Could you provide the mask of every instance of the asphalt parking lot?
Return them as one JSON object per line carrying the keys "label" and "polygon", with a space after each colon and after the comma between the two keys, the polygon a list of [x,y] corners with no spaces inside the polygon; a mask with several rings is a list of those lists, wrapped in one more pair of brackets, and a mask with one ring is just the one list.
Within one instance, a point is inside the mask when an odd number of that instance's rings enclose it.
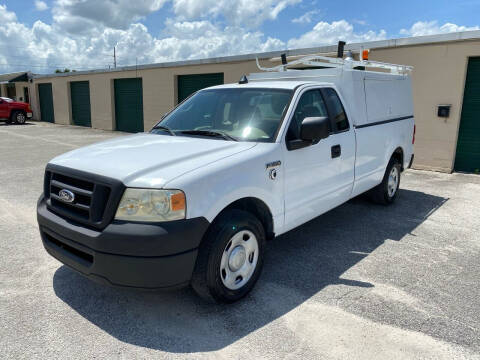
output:
{"label": "asphalt parking lot", "polygon": [[35,210],[36,201],[42,190],[44,166],[52,157],[80,146],[123,134],[75,127],[32,123],[22,126],[0,124],[0,352],[3,358],[147,358],[238,358],[366,359],[429,358],[433,359],[480,358],[480,211],[480,176],[413,171],[404,172],[398,201],[391,207],[375,206],[362,198],[358,198],[270,242],[263,274],[252,294],[239,303],[223,306],[204,303],[189,289],[165,293],[140,292],[114,289],[92,283],[59,263],[44,251],[37,229]]}

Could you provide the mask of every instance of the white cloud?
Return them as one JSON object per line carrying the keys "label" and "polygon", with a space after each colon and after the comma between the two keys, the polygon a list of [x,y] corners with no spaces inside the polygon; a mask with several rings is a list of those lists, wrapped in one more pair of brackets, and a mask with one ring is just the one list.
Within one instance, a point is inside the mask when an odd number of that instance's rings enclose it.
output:
{"label": "white cloud", "polygon": [[255,27],[268,20],[275,20],[280,13],[289,6],[299,3],[302,0],[237,0],[233,1],[229,0],[173,0],[173,8],[176,15],[181,18],[188,20],[203,18],[212,18],[222,17],[231,25],[246,27]]}
{"label": "white cloud", "polygon": [[108,27],[116,29],[127,29],[131,23],[135,22],[154,12],[159,10],[168,0],[143,0],[139,1],[129,0],[56,0],[53,10],[53,17],[55,22],[65,30],[71,33],[89,33],[93,28]]}
{"label": "white cloud", "polygon": [[312,18],[317,15],[320,14],[320,10],[316,9],[318,10],[312,10],[307,12],[301,16],[296,18],[292,19],[292,22],[295,23],[304,24],[311,23],[313,19]]}
{"label": "white cloud", "polygon": [[17,20],[16,14],[13,12],[8,11],[6,5],[1,5],[0,3],[0,24],[1,24],[5,25],[9,23],[14,22]]}
{"label": "white cloud", "polygon": [[[139,21],[148,15],[161,9],[165,3],[171,2],[177,20],[196,20],[200,19],[225,21],[227,25],[247,27],[256,27],[268,20],[275,20],[280,12],[290,6],[301,2],[301,0],[237,0],[233,1],[229,0],[108,0],[55,0],[52,12],[54,21],[67,31],[71,33],[89,33],[92,28],[97,28],[102,26],[126,30],[131,23]],[[35,0],[40,3],[44,1]]]}
{"label": "white cloud", "polygon": [[440,26],[437,21],[424,21],[426,22],[419,21],[412,25],[411,29],[402,29],[399,34],[410,36],[417,36],[438,34],[456,32],[466,31],[473,30],[477,30],[480,28],[477,26],[468,27],[466,26],[461,26],[451,23],[446,23]]}
{"label": "white cloud", "polygon": [[265,41],[264,34],[258,31],[250,32],[236,26],[221,28],[207,21],[187,22],[181,22],[167,21],[167,29],[164,31],[170,35],[164,38],[155,39],[153,49],[151,55],[156,61],[166,61],[174,59],[192,59],[219,56],[231,55],[261,51],[270,51],[286,47],[284,43],[278,39],[268,37]]}
{"label": "white cloud", "polygon": [[39,0],[35,0],[35,6],[38,11],[44,11],[48,9],[48,5],[43,1]]}
{"label": "white cloud", "polygon": [[93,68],[105,68],[113,62],[112,51],[115,45],[117,50],[117,61],[119,66],[148,63],[231,55],[260,51],[268,51],[284,48],[286,44],[278,39],[264,36],[262,32],[250,31],[234,26],[221,26],[205,20],[199,21],[178,21],[171,19],[166,21],[162,37],[154,37],[144,24],[132,23],[125,30],[102,26],[90,28],[88,33],[67,33],[63,30],[64,23],[46,24],[40,21],[35,22],[31,28],[18,22],[14,13],[7,10],[5,6],[0,6],[0,73],[28,69],[40,73],[52,72],[57,68],[67,67],[71,69],[82,70]]}
{"label": "white cloud", "polygon": [[368,24],[366,20],[356,19],[355,19],[351,21],[353,22],[353,23],[364,26]]}
{"label": "white cloud", "polygon": [[176,21],[172,19],[167,19],[163,33],[169,37],[172,37],[186,39],[195,39],[199,36],[212,36],[218,31],[216,27],[210,22],[205,20],[199,21]]}
{"label": "white cloud", "polygon": [[344,20],[336,21],[331,23],[325,22],[320,22],[316,24],[312,30],[302,35],[298,38],[293,38],[288,41],[288,48],[303,48],[314,47],[324,45],[334,44],[340,40],[348,42],[360,42],[386,39],[386,34],[385,30],[381,30],[378,32],[371,31],[361,32],[355,32],[353,25]]}

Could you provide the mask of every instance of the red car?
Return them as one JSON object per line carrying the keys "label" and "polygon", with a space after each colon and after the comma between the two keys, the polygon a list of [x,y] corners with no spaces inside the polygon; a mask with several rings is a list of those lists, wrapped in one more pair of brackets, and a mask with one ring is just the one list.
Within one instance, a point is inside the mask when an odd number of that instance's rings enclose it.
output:
{"label": "red car", "polygon": [[32,118],[32,112],[30,104],[22,102],[17,102],[9,98],[4,97],[0,97],[0,119],[4,120],[8,123],[24,124],[28,118]]}

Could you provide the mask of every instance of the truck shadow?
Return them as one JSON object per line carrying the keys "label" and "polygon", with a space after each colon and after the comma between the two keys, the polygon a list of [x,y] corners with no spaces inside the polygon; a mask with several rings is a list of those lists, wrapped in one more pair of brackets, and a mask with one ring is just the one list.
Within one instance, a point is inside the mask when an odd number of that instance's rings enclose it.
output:
{"label": "truck shadow", "polygon": [[390,207],[376,206],[361,198],[357,198],[270,242],[263,273],[253,292],[242,301],[229,305],[217,305],[204,303],[189,288],[173,292],[163,293],[131,291],[106,287],[93,283],[62,265],[56,272],[53,279],[54,291],[58,297],[83,317],[121,341],[139,346],[177,353],[203,352],[219,350],[279,318],[294,309],[329,285],[342,284],[353,287],[374,287],[371,283],[341,278],[346,271],[365,258],[387,240],[400,241],[448,200],[443,198],[416,191],[401,190],[398,201]]}

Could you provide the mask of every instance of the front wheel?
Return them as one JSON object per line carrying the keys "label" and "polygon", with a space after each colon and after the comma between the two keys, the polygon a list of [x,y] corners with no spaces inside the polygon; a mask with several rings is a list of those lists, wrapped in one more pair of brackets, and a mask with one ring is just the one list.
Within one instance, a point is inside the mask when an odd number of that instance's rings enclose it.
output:
{"label": "front wheel", "polygon": [[19,111],[17,111],[13,113],[12,116],[13,121],[17,124],[24,124],[26,121],[26,116],[23,112]]}
{"label": "front wheel", "polygon": [[194,290],[203,298],[217,302],[231,303],[245,296],[253,287],[260,275],[263,263],[265,244],[265,231],[259,220],[249,212],[234,209],[224,212],[210,227],[200,247],[197,261],[191,283]]}
{"label": "front wheel", "polygon": [[401,165],[396,159],[392,159],[389,163],[383,178],[382,182],[370,191],[370,197],[373,202],[381,204],[386,205],[393,203],[397,196],[400,183]]}

